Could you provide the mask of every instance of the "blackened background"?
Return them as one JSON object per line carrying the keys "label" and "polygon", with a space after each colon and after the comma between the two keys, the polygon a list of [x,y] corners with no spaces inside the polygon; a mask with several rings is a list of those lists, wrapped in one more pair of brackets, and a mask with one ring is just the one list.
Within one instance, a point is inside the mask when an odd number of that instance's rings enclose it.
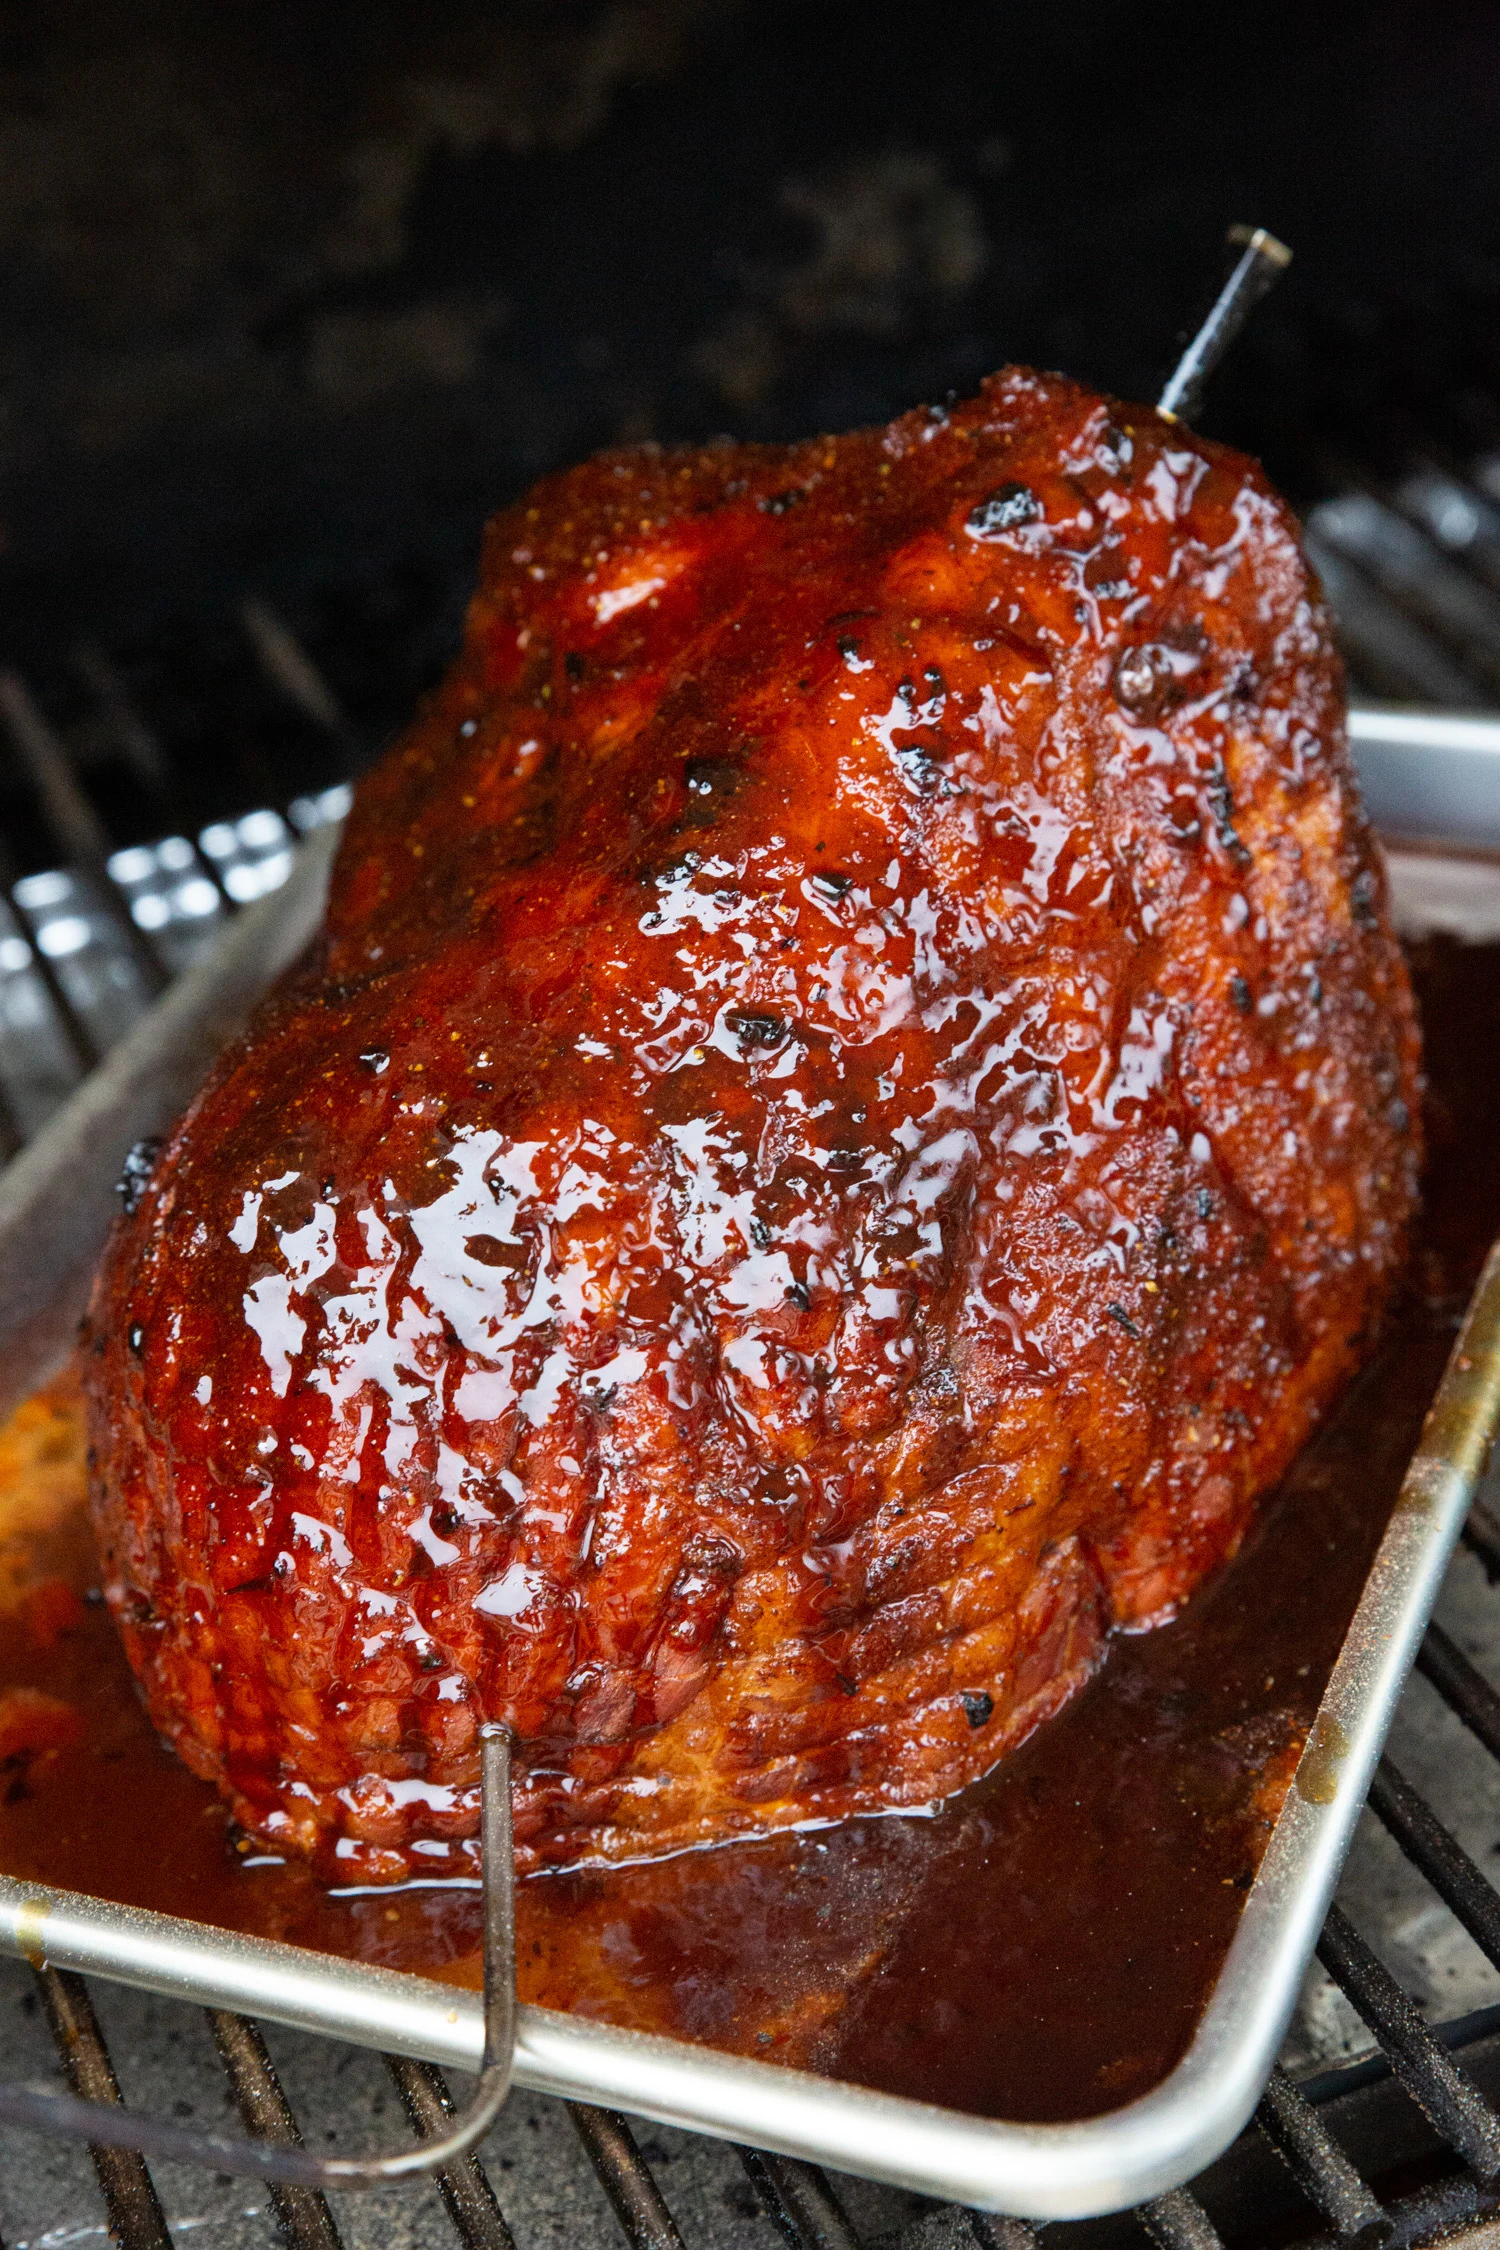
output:
{"label": "blackened background", "polygon": [[1500,11],[1460,5],[1173,7],[1109,0],[862,0],[322,0],[228,8],[177,0],[35,0],[0,15],[0,655],[45,669],[83,625],[115,646],[222,609],[250,588],[302,609],[363,586],[377,638],[381,600],[424,610],[431,662],[452,630],[486,513],[543,470],[619,439],[790,435],[882,417],[1015,358],[1063,368],[1129,394],[1151,394],[1212,279],[1226,222],[1267,223],[1295,246],[1296,265],[1215,384],[1202,424],[1251,448],[1304,501],[1337,476],[1341,454],[1399,451],[1413,430],[1462,450],[1500,435]]}

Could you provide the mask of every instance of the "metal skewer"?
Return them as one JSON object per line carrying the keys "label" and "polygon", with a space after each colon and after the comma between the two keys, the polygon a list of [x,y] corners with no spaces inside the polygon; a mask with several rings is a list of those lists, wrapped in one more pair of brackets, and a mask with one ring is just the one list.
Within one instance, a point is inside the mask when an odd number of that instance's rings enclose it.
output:
{"label": "metal skewer", "polygon": [[1205,382],[1243,326],[1251,311],[1290,264],[1292,253],[1286,245],[1263,228],[1233,227],[1228,230],[1227,243],[1241,252],[1204,321],[1187,346],[1157,401],[1157,412],[1170,421],[1182,420],[1196,411]]}
{"label": "metal skewer", "polygon": [[484,2049],[479,2079],[470,2102],[443,2137],[419,2140],[385,2154],[344,2157],[315,2155],[302,2147],[209,2132],[107,2103],[20,2085],[0,2085],[0,2120],[30,2130],[199,2165],[234,2175],[313,2189],[357,2189],[447,2167],[469,2150],[488,2130],[507,2098],[512,2076],[515,2034],[514,1856],[510,1787],[510,1735],[503,1726],[493,1725],[481,1729],[481,1832],[483,1859]]}

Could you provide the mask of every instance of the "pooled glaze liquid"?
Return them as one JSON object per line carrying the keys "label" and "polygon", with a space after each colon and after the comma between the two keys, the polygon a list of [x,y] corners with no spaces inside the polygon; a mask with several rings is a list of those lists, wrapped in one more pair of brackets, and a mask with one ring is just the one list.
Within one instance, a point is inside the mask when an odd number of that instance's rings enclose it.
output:
{"label": "pooled glaze liquid", "polygon": [[[1432,943],[1413,962],[1426,1022],[1430,1166],[1413,1282],[1378,1357],[1301,1456],[1240,1557],[1169,1627],[1116,1641],[1102,1671],[1073,1703],[993,1774],[932,1818],[876,1817],[606,1872],[537,1876],[519,1887],[519,1966],[525,2000],[800,2065],[981,2114],[1042,2121],[1089,2115],[1144,2092],[1173,2066],[1192,2035],[1348,1621],[1485,1248],[1500,1226],[1500,1092],[1488,1060],[1500,1039],[1500,948]],[[351,1896],[324,1891],[303,1867],[271,1863],[230,1828],[216,1795],[156,1744],[103,1608],[66,1591],[90,1586],[91,1561],[65,1490],[74,1441],[66,1403],[33,1437],[32,1485],[51,1451],[53,1504],[38,1508],[24,1542],[31,1592],[8,1584],[0,1520],[0,1597],[17,1604],[0,1635],[0,1865],[6,1872],[476,1986],[478,1900],[473,1890],[417,1886]]]}

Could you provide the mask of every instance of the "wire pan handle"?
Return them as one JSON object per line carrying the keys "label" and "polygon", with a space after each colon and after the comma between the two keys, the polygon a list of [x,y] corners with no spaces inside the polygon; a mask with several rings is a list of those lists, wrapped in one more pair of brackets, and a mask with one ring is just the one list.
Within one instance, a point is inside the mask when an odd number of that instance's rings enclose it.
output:
{"label": "wire pan handle", "polygon": [[242,2177],[316,2189],[357,2189],[443,2168],[468,2151],[492,2125],[510,2091],[515,2039],[515,1890],[510,1781],[511,1741],[503,1725],[481,1728],[481,1826],[483,1879],[484,2051],[478,2081],[470,2101],[443,2137],[414,2142],[382,2155],[321,2157],[302,2148],[210,2132],[119,2106],[21,2084],[0,2085],[0,2120],[28,2130],[195,2164]]}

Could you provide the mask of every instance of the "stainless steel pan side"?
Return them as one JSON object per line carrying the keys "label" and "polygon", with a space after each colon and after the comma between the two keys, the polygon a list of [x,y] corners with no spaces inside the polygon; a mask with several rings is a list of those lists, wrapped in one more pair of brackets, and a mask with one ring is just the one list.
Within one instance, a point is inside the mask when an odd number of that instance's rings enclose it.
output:
{"label": "stainless steel pan side", "polygon": [[1374,824],[1386,837],[1438,842],[1450,848],[1495,852],[1500,849],[1500,717],[1420,709],[1396,705],[1356,704],[1349,713],[1349,735],[1367,809]]}
{"label": "stainless steel pan side", "polygon": [[[996,2123],[696,2047],[534,2009],[521,2010],[515,2072],[519,2083],[829,2164],[935,2195],[1042,2220],[1087,2216],[1137,2203],[1194,2174],[1228,2144],[1250,2116],[1283,2034],[1397,1701],[1500,1418],[1500,1247],[1479,1283],[1232,1946],[1191,2048],[1173,2073],[1148,2096],[1092,2120],[1055,2126]],[[0,1877],[0,1948],[449,2066],[477,2068],[482,2040],[479,1996],[434,1983]],[[1393,831],[1443,844],[1500,850],[1500,723],[1381,711],[1356,715],[1355,745],[1377,817]],[[1458,745],[1430,734],[1456,723],[1475,734]],[[1450,804],[1454,771],[1472,772],[1474,785]]]}

